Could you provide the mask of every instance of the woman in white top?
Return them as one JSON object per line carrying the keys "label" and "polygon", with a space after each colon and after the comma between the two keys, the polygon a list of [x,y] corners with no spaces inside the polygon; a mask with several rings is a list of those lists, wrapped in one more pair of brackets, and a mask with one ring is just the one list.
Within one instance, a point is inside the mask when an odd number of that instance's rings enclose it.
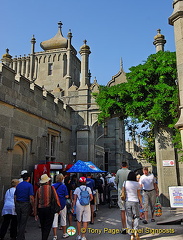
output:
{"label": "woman in white top", "polygon": [[0,239],[4,239],[5,236],[9,226],[10,224],[10,234],[11,240],[15,240],[17,236],[17,215],[15,211],[14,195],[15,189],[19,182],[19,180],[17,179],[13,179],[11,182],[11,188],[7,190],[5,195],[4,204],[2,211],[3,220],[0,231]]}
{"label": "woman in white top", "polygon": [[130,172],[128,175],[127,181],[124,182],[123,187],[126,191],[126,199],[125,206],[127,221],[127,231],[130,236],[131,234],[131,240],[139,240],[140,238],[138,234],[139,216],[139,200],[141,205],[142,205],[142,198],[140,192],[140,185],[137,181],[136,179],[136,175],[134,172]]}

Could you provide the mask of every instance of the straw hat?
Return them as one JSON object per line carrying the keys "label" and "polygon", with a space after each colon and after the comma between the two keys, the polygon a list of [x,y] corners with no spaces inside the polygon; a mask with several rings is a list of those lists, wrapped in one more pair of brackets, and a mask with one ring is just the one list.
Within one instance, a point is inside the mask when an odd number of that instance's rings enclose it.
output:
{"label": "straw hat", "polygon": [[47,174],[44,174],[41,176],[40,183],[44,183],[48,182],[51,178],[49,178]]}

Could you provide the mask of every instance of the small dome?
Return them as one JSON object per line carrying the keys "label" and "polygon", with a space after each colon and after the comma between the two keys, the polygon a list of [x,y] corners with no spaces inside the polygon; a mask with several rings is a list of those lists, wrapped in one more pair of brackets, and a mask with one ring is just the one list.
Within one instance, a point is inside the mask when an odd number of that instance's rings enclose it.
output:
{"label": "small dome", "polygon": [[40,43],[41,48],[46,51],[46,50],[50,50],[60,48],[67,48],[67,39],[63,37],[61,29],[62,24],[60,21],[58,24],[58,31],[56,35],[52,38],[48,40],[44,41]]}
{"label": "small dome", "polygon": [[87,44],[86,46],[87,41],[85,39],[84,41],[84,46],[83,44],[80,48],[80,53],[84,52],[88,52],[90,54],[91,53],[90,48]]}
{"label": "small dome", "polygon": [[161,38],[161,39],[165,39],[165,36],[161,34],[161,30],[159,28],[157,31],[157,34],[154,38],[155,40]]}
{"label": "small dome", "polygon": [[9,53],[9,49],[7,47],[6,52],[6,53],[2,55],[3,60],[4,59],[8,59],[7,58],[11,59],[12,57]]}

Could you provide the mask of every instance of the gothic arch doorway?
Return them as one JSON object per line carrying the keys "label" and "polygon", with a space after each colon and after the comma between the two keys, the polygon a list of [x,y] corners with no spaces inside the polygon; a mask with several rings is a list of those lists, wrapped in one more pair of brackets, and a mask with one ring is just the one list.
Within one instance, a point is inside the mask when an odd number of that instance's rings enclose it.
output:
{"label": "gothic arch doorway", "polygon": [[100,125],[96,122],[97,123],[94,123],[92,127],[93,131],[93,136],[94,142],[93,147],[94,145],[93,155],[94,157],[93,161],[95,165],[96,164],[98,167],[102,165],[103,167],[104,163],[104,158],[105,154],[104,149],[104,129],[102,125]]}
{"label": "gothic arch doorway", "polygon": [[13,149],[12,166],[12,178],[19,178],[20,176],[20,171],[25,168],[26,168],[26,163],[27,151],[27,147],[24,142],[20,142],[16,143],[16,144]]}

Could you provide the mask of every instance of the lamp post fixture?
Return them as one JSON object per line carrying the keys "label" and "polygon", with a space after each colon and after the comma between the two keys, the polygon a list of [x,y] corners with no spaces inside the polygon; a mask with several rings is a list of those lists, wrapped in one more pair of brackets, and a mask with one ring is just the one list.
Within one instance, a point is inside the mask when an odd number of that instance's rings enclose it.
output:
{"label": "lamp post fixture", "polygon": [[73,158],[73,163],[77,162],[76,161],[76,152],[74,150],[73,154],[74,160]]}

